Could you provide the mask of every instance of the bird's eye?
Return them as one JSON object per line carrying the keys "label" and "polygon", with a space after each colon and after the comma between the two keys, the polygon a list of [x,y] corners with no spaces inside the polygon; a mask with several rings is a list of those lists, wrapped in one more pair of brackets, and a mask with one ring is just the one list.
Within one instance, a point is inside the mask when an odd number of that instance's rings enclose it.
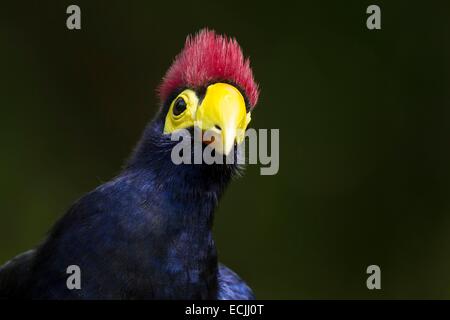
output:
{"label": "bird's eye", "polygon": [[173,111],[172,109],[173,115],[177,116],[181,114],[186,110],[187,106],[186,102],[182,97],[178,97],[175,102],[173,106]]}

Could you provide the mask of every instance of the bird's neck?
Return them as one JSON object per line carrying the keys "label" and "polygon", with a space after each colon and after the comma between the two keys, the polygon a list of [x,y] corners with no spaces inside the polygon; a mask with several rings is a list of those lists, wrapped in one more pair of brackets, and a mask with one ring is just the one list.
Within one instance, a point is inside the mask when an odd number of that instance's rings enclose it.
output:
{"label": "bird's neck", "polygon": [[127,165],[125,170],[147,172],[153,182],[166,194],[171,195],[175,203],[194,204],[198,207],[207,206],[204,214],[211,216],[217,203],[231,179],[238,171],[237,165],[221,164],[175,164],[172,160],[172,149],[178,143],[172,140],[166,135],[162,135],[162,122],[156,121],[148,126],[143,135]]}
{"label": "bird's neck", "polygon": [[141,176],[141,178],[148,175],[152,187],[148,189],[144,187],[147,193],[145,201],[149,201],[146,221],[149,243],[143,243],[142,251],[146,250],[148,257],[144,260],[149,261],[146,269],[151,270],[151,279],[155,279],[164,286],[156,286],[152,284],[152,298],[165,299],[214,299],[217,293],[218,283],[218,257],[212,233],[214,210],[225,186],[225,181],[207,182],[201,181],[204,177],[200,172],[193,172],[188,168],[179,167],[174,171],[165,170],[163,173],[153,169]]}
{"label": "bird's neck", "polygon": [[144,162],[140,162],[138,166],[135,166],[128,170],[140,176],[142,185],[150,184],[152,188],[148,190],[150,197],[158,197],[161,202],[166,207],[166,213],[171,224],[178,224],[185,229],[194,229],[201,233],[211,232],[215,209],[221,197],[234,174],[234,169],[226,167],[222,165],[202,165],[186,164],[174,165],[170,158],[160,154],[155,154],[154,157],[150,157]]}
{"label": "bird's neck", "polygon": [[[217,256],[212,234],[214,211],[221,196],[234,173],[234,168],[223,165],[192,165],[185,164],[177,165],[172,162],[167,141],[162,142],[154,137],[144,136],[125,170],[139,180],[138,184],[146,195],[149,208],[149,232],[157,235],[158,251],[161,261],[156,261],[152,255],[154,278],[163,279],[169,275],[172,289],[170,295],[154,293],[156,297],[186,298],[186,294],[192,298],[212,298],[217,287]],[[186,288],[191,288],[183,294]],[[155,241],[154,235],[151,238]]]}

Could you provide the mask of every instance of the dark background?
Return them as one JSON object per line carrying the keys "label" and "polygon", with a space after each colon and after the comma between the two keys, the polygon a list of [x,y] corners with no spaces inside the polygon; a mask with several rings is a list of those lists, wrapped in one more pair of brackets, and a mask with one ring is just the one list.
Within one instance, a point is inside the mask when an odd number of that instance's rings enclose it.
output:
{"label": "dark background", "polygon": [[[262,299],[349,298],[450,298],[450,110],[449,106],[450,6],[443,1],[302,1],[295,5],[278,1],[233,2],[228,1],[98,1],[59,1],[19,2],[0,6],[0,263],[40,242],[56,219],[79,197],[116,174],[138,139],[145,125],[159,108],[154,90],[174,57],[182,48],[186,35],[206,26],[236,37],[251,60],[255,76],[261,87],[260,101],[253,115],[252,126],[256,128],[279,128],[281,141],[280,170],[276,176],[259,176],[259,166],[250,166],[243,178],[232,183],[221,203],[216,216],[215,233],[221,261],[239,273]],[[366,27],[366,7],[371,4],[379,4],[382,11],[382,31],[369,31]],[[71,4],[80,5],[82,13],[82,31],[69,31],[66,27],[66,7]],[[366,267],[371,264],[380,265],[382,274],[382,291],[369,291],[366,287]]]}

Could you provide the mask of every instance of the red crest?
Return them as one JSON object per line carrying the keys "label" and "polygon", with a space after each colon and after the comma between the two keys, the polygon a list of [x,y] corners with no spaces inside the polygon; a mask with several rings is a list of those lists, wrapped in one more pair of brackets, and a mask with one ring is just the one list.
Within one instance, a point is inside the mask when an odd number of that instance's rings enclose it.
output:
{"label": "red crest", "polygon": [[176,57],[173,63],[164,77],[162,83],[159,88],[159,96],[162,101],[166,100],[175,89],[183,87],[199,87],[204,86],[216,81],[224,81],[232,83],[238,86],[245,94],[252,109],[257,103],[259,92],[258,86],[254,80],[249,59],[245,59],[239,45],[235,39],[220,35],[207,29],[203,29],[196,35],[187,37],[184,49]]}

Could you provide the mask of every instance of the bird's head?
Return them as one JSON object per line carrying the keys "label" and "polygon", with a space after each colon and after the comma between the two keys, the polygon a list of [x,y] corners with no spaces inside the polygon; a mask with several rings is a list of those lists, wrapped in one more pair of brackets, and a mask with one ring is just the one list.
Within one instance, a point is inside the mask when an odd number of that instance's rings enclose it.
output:
{"label": "bird's head", "polygon": [[[158,89],[161,106],[159,113],[145,131],[142,139],[129,164],[131,166],[159,168],[161,172],[167,172],[175,168],[168,165],[168,158],[177,142],[171,139],[173,133],[186,128],[195,138],[194,130],[201,133],[203,149],[212,142],[214,150],[224,157],[228,156],[244,139],[246,130],[251,118],[251,113],[258,100],[259,92],[258,86],[254,80],[249,60],[244,58],[242,51],[236,40],[225,36],[219,35],[212,31],[205,29],[195,35],[187,37],[184,48],[176,57],[165,75],[161,84]],[[233,172],[239,167],[235,165],[226,166],[219,164],[212,166],[197,166],[201,170],[176,166],[176,170],[189,170],[209,176],[222,176],[222,172]]]}
{"label": "bird's head", "polygon": [[[162,134],[169,135],[178,130],[183,129],[197,128],[205,132],[213,132],[215,149],[226,156],[236,145],[244,140],[245,131],[251,119],[251,112],[257,102],[259,93],[257,85],[254,80],[249,60],[244,58],[242,51],[236,40],[219,35],[206,29],[193,36],[188,36],[184,48],[176,58],[166,74],[159,88],[159,95],[163,106],[161,111],[164,119],[164,125]],[[207,139],[205,143],[212,142]]]}

